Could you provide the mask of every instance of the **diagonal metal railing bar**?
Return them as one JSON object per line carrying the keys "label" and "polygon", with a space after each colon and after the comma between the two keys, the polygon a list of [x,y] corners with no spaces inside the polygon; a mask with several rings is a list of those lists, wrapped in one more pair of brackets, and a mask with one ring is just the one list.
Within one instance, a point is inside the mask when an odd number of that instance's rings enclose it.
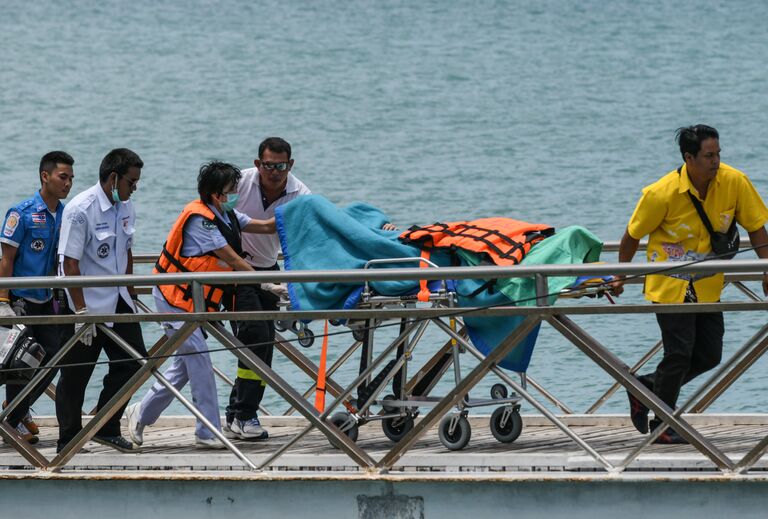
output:
{"label": "diagonal metal railing bar", "polygon": [[[529,392],[525,388],[506,373],[500,367],[493,365],[490,370],[503,381],[510,385],[513,389],[571,439],[604,467],[607,471],[614,471],[615,467],[603,456],[579,436],[558,417],[543,405]],[[486,358],[481,352],[464,338],[455,337],[464,347],[468,351],[479,360]],[[435,320],[439,327],[451,336],[455,333],[442,320]]]}
{"label": "diagonal metal railing bar", "polygon": [[9,413],[19,405],[47,375],[50,370],[56,368],[59,363],[77,342],[82,334],[87,330],[83,327],[74,334],[46,364],[44,368],[40,369],[18,394],[0,413],[0,436],[20,454],[35,467],[44,468],[50,461],[28,442],[21,437],[15,429],[8,424],[5,420]]}
{"label": "diagonal metal railing bar", "polygon": [[686,421],[679,417],[675,417],[672,410],[633,375],[629,372],[629,367],[610,351],[593,338],[566,316],[549,316],[547,320],[550,324],[612,377],[619,382],[662,420],[670,425],[693,446],[712,461],[720,470],[732,470],[734,464],[725,454],[702,435]]}
{"label": "diagonal metal railing bar", "polygon": [[[650,349],[633,365],[629,369],[630,373],[634,374],[649,361],[662,349],[663,345],[662,341],[660,340]],[[621,388],[621,384],[618,382],[614,382],[607,391],[600,396],[584,414],[593,414],[612,396]]]}
{"label": "diagonal metal railing bar", "polygon": [[734,473],[739,474],[744,474],[759,460],[768,448],[768,436],[766,436],[745,455],[736,465],[733,470]]}
{"label": "diagonal metal railing bar", "polygon": [[530,376],[527,376],[526,379],[527,384],[531,386],[538,392],[546,399],[562,411],[567,414],[573,414],[573,410],[549,391],[542,385]]}
{"label": "diagonal metal railing bar", "polygon": [[[149,372],[180,402],[231,452],[247,466],[252,470],[256,470],[256,467],[250,459],[246,456],[222,434],[220,430],[209,421],[199,409],[195,406],[178,390],[170,382],[166,377],[155,368],[151,368]],[[148,362],[137,352],[133,348],[130,344],[108,327],[100,325],[100,330],[104,333],[142,365],[144,365]]]}
{"label": "diagonal metal railing bar", "polygon": [[181,345],[194,331],[198,326],[194,323],[185,323],[156,350],[156,357],[148,359],[146,363],[138,369],[116,394],[102,407],[80,431],[61,451],[50,463],[47,468],[54,471],[59,471],[82,447],[86,442],[90,440],[114,413],[120,407],[129,400],[134,393],[151,377],[151,369],[158,366],[167,360],[167,356],[175,352]]}
{"label": "diagonal metal railing bar", "polygon": [[[209,323],[205,323],[205,328],[224,346],[253,371],[287,402],[292,405],[315,427],[331,440],[354,461],[363,468],[372,468],[375,464],[374,460],[339,429],[325,422],[318,411],[313,407],[286,381],[257,356],[243,345],[235,336],[223,329]],[[263,462],[258,468],[264,468]]]}
{"label": "diagonal metal railing bar", "polygon": [[[718,366],[716,370],[708,377],[704,383],[700,386],[687,398],[685,402],[674,411],[673,416],[679,417],[702,400],[696,400],[711,388],[717,388],[722,382],[723,378],[733,371],[732,366],[736,365],[743,357],[756,349],[764,351],[768,348],[768,324],[766,324],[736,352],[725,362]],[[622,467],[628,466],[640,453],[644,449],[659,437],[665,427],[660,427],[650,433],[634,450],[629,453],[620,465]],[[722,394],[722,391],[717,394]]]}
{"label": "diagonal metal railing bar", "polygon": [[[403,340],[405,340],[415,326],[415,323],[410,323],[390,345],[384,349],[380,355],[360,373],[356,379],[351,383],[347,387],[319,416],[320,420],[325,420],[333,411],[337,406],[344,402],[361,383],[366,380],[369,375],[380,366],[391,353]],[[260,464],[260,469],[271,464],[292,446],[313,429],[315,425],[310,423],[290,440],[284,444],[275,452]]]}
{"label": "diagonal metal railing bar", "polygon": [[528,316],[487,356],[473,369],[426,414],[422,420],[415,424],[413,428],[387,453],[377,462],[377,467],[384,471],[388,471],[420,437],[442,417],[450,408],[458,403],[483,377],[489,371],[490,367],[498,362],[518,345],[522,339],[528,335],[541,320],[538,316]]}
{"label": "diagonal metal railing bar", "polygon": [[[738,379],[748,369],[768,351],[768,342],[761,340],[768,332],[768,324],[766,324],[733,356],[734,362],[728,365],[733,365],[733,368],[722,376],[720,381],[708,391],[697,401],[691,406],[691,412],[700,413],[704,411]],[[754,343],[754,347],[749,346]]]}

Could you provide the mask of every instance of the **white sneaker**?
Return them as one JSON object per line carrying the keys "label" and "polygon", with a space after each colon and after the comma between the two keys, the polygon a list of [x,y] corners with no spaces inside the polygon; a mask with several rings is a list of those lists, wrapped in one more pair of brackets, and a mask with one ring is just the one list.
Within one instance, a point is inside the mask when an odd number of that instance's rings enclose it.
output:
{"label": "white sneaker", "polygon": [[222,429],[222,432],[225,437],[229,439],[240,439],[239,435],[235,433],[232,429],[232,422],[226,422]]}
{"label": "white sneaker", "polygon": [[217,438],[201,438],[196,436],[195,445],[197,448],[210,449],[223,449],[227,447]]}
{"label": "white sneaker", "polygon": [[230,426],[232,432],[236,434],[238,438],[246,440],[268,439],[268,432],[262,428],[258,416],[247,420],[243,420],[235,419]]}
{"label": "white sneaker", "polygon": [[129,435],[134,444],[141,446],[143,443],[143,431],[145,426],[139,422],[140,407],[141,403],[136,403],[126,407],[125,414],[127,421]]}

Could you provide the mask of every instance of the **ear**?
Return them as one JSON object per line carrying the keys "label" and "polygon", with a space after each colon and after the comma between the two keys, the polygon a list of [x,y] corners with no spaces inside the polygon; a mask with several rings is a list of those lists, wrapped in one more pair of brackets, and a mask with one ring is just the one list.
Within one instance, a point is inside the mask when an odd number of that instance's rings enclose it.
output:
{"label": "ear", "polygon": [[50,177],[50,173],[48,171],[44,170],[40,173],[40,179],[41,185],[45,184],[49,181]]}
{"label": "ear", "polygon": [[254,166],[259,169],[261,162],[259,159],[255,159],[254,162]]}
{"label": "ear", "polygon": [[289,159],[289,168],[290,170],[293,166],[294,164],[294,159]]}

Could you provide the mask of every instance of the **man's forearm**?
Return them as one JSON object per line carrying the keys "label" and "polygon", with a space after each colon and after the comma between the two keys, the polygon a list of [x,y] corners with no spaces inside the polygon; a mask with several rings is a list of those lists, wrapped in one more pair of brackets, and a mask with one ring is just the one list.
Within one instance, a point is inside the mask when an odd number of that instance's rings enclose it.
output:
{"label": "man's forearm", "polygon": [[619,262],[631,262],[639,247],[640,240],[634,239],[626,230],[620,242],[618,257]]}
{"label": "man's forearm", "polygon": [[[83,291],[81,287],[72,287],[67,289],[74,305],[74,311],[78,311],[86,307]],[[65,257],[62,268],[63,272],[65,276],[80,276],[81,274],[79,267],[79,261]]]}

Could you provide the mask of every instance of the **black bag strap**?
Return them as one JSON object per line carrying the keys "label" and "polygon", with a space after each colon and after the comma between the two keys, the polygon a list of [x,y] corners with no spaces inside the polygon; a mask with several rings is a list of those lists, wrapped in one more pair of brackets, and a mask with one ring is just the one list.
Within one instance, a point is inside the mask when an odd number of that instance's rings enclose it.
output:
{"label": "black bag strap", "polygon": [[[709,233],[711,237],[715,235],[715,232],[705,212],[701,203],[696,197],[689,189],[687,192],[692,202],[704,225]],[[678,174],[681,174],[682,166],[677,169]]]}

